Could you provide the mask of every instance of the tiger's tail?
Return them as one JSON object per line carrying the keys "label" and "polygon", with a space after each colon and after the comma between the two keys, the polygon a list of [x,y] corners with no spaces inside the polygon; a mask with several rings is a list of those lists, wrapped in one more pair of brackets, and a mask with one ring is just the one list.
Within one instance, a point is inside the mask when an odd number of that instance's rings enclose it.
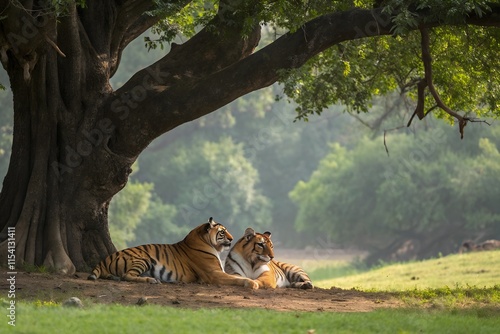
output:
{"label": "tiger's tail", "polygon": [[289,282],[291,287],[294,288],[307,289],[311,289],[314,287],[312,282],[310,278],[306,272],[301,268],[295,265],[290,264],[281,262],[275,261],[277,265],[283,272]]}
{"label": "tiger's tail", "polygon": [[87,279],[90,280],[96,280],[101,276],[102,270],[101,271],[102,262],[100,262],[92,271],[92,272],[88,277]]}

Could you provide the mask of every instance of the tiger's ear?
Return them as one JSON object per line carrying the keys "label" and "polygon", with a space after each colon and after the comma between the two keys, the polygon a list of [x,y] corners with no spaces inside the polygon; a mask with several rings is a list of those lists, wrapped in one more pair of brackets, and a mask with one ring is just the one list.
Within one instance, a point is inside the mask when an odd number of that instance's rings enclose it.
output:
{"label": "tiger's ear", "polygon": [[248,228],[245,230],[244,237],[247,239],[245,240],[250,240],[254,235],[255,237],[255,232],[252,228]]}
{"label": "tiger's ear", "polygon": [[206,231],[209,232],[210,230],[218,225],[218,223],[214,221],[212,217],[210,217],[207,224],[206,225]]}
{"label": "tiger's ear", "polygon": [[211,216],[208,221],[208,224],[209,222],[211,228],[215,227],[218,223],[217,224]]}
{"label": "tiger's ear", "polygon": [[271,232],[267,231],[263,233],[263,234],[269,238],[271,237]]}

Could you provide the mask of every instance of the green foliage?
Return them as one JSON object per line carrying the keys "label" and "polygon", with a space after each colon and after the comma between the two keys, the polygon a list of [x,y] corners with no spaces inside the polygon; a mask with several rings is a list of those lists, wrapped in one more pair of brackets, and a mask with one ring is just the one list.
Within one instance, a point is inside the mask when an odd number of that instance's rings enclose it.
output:
{"label": "green foliage", "polygon": [[123,249],[127,247],[127,243],[135,238],[134,231],[141,220],[148,210],[151,196],[151,192],[153,189],[153,184],[146,183],[142,183],[131,181],[124,189],[115,196],[109,208],[109,227],[113,242],[118,249]]}
{"label": "green foliage", "polygon": [[159,21],[151,30],[158,38],[152,39],[149,37],[144,37],[145,45],[148,50],[159,48],[164,49],[165,43],[169,43],[179,36],[184,36],[188,38],[193,36],[201,26],[206,26],[215,15],[217,6],[216,8],[214,1],[197,0],[191,1],[185,6],[174,3],[154,0],[156,8],[149,15],[157,15],[161,17],[165,17],[165,19]]}
{"label": "green foliage", "polygon": [[283,75],[284,93],[298,104],[297,110],[297,119],[307,120],[311,114],[320,114],[332,104],[340,104],[345,105],[347,110],[355,112],[367,112],[372,105],[373,99],[376,95],[384,95],[397,89],[401,91],[412,85],[422,68],[421,62],[419,58],[418,35],[412,34],[404,41],[400,38],[383,37],[375,39],[352,41],[343,43],[336,48],[329,49],[311,59],[301,68],[282,73]]}
{"label": "green foliage", "polygon": [[[451,109],[462,112],[472,117],[494,117],[498,114],[500,93],[500,79],[497,74],[500,67],[500,60],[494,56],[500,52],[500,31],[474,27],[468,27],[456,32],[450,28],[443,28],[435,29],[432,37],[433,67],[434,82],[445,102]],[[428,106],[435,105],[429,102]],[[444,115],[438,111],[439,116]]]}
{"label": "green foliage", "polygon": [[182,240],[185,236],[191,230],[192,226],[180,223],[175,221],[175,217],[177,213],[175,206],[169,204],[165,204],[155,195],[149,204],[148,210],[141,217],[141,219],[135,230],[135,237],[132,241],[128,242],[128,246],[133,246],[152,243],[170,244]]}
{"label": "green foliage", "polygon": [[[320,234],[331,237],[333,241],[370,250],[379,249],[402,237],[428,238],[445,225],[448,229],[447,238],[454,250],[468,233],[494,227],[500,217],[500,212],[493,199],[500,198],[498,172],[500,165],[497,145],[499,138],[491,135],[486,127],[469,128],[469,137],[460,143],[456,142],[456,130],[441,125],[427,130],[418,130],[415,135],[403,134],[390,135],[386,138],[391,157],[385,154],[382,138],[374,141],[363,138],[354,149],[349,150],[338,144],[333,144],[330,152],[320,163],[308,182],[300,182],[289,195],[299,208],[296,225],[299,230],[309,234]],[[482,148],[479,152],[473,150],[474,146]]]}
{"label": "green foliage", "polygon": [[[191,227],[196,221],[205,221],[211,214],[224,223],[231,224],[231,207],[245,207],[250,189],[233,187],[226,188],[232,192],[227,194],[219,189],[223,185],[216,182],[217,178],[211,179],[209,166],[217,163],[218,169],[230,171],[235,164],[226,162],[245,157],[244,166],[249,166],[241,171],[249,170],[251,178],[258,178],[259,182],[254,184],[255,192],[265,197],[271,204],[260,208],[255,205],[251,212],[255,219],[246,218],[248,214],[242,214],[236,228],[229,229],[236,238],[247,225],[272,231],[277,243],[291,247],[297,247],[301,241],[293,227],[296,212],[296,208],[287,196],[298,180],[307,178],[316,167],[319,159],[328,152],[328,142],[340,138],[347,143],[352,141],[348,138],[352,132],[353,120],[346,115],[333,114],[341,108],[332,109],[330,117],[305,123],[293,123],[294,116],[287,103],[281,102],[273,103],[273,97],[278,87],[268,89],[250,94],[222,108],[215,113],[175,130],[151,145],[151,150],[146,150],[140,158],[141,169],[135,177],[144,182],[153,182],[157,193],[163,202],[176,206],[178,215],[175,220],[178,225],[186,224]],[[213,143],[208,146],[215,152],[220,151],[216,146],[226,146],[223,152],[217,153],[217,160],[202,158],[207,153],[202,153],[204,141]],[[191,220],[186,222],[181,212],[199,214],[198,218],[193,214]],[[205,187],[215,187],[216,194],[210,194],[213,190],[204,190]],[[235,176],[238,180],[236,184],[245,180]],[[228,150],[234,146],[239,150]]]}
{"label": "green foliage", "polygon": [[149,182],[153,181],[169,186],[157,187],[156,192],[163,202],[175,205],[177,212],[175,221],[182,225],[186,225],[192,227],[205,221],[211,216],[223,223],[228,227],[238,227],[230,230],[237,237],[248,226],[261,226],[270,220],[270,204],[268,199],[261,194],[257,187],[259,180],[258,172],[245,157],[242,144],[234,144],[232,139],[225,137],[216,142],[205,141],[193,136],[192,140],[169,146],[164,149],[162,155],[146,155],[141,160],[142,167],[139,179]]}
{"label": "green foliage", "polygon": [[407,33],[409,29],[413,29],[417,27],[419,23],[436,22],[434,21],[455,24],[464,24],[466,19],[471,13],[475,13],[479,17],[492,10],[488,5],[488,1],[480,0],[476,1],[466,0],[425,0],[416,2],[411,0],[392,0],[385,2],[384,12],[394,16],[393,21],[395,24],[394,33],[398,35]]}
{"label": "green foliage", "polygon": [[[472,12],[480,16],[490,10],[486,1],[440,1],[436,0],[422,1],[395,0],[384,2],[386,14],[393,15],[394,36],[364,39],[344,42],[317,55],[300,68],[281,72],[281,81],[284,85],[284,92],[289,98],[297,103],[297,119],[307,120],[311,114],[319,114],[333,104],[344,104],[348,110],[367,113],[375,96],[383,95],[396,90],[416,99],[416,82],[425,76],[421,58],[420,34],[415,29],[423,20],[419,13],[425,12],[425,20],[452,23],[464,23],[464,19]],[[499,84],[497,72],[500,68],[497,55],[500,50],[499,35],[498,29],[470,26],[452,27],[433,28],[431,51],[433,62],[434,83],[443,100],[451,109],[473,117],[498,117]],[[439,109],[433,108],[432,112],[439,117],[450,117]],[[428,109],[436,105],[428,94],[426,97]]]}
{"label": "green foliage", "polygon": [[305,23],[323,14],[338,11],[346,10],[351,8],[355,5],[361,8],[368,8],[372,5],[372,1],[330,1],[326,0],[308,1],[291,1],[281,0],[277,1],[271,0],[262,2],[260,11],[261,19],[264,23],[280,28],[291,31],[297,30]]}

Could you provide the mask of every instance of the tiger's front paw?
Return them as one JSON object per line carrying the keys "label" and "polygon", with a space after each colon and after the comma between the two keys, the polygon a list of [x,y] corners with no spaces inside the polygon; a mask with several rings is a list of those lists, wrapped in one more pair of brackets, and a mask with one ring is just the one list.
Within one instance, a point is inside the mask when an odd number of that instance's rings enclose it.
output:
{"label": "tiger's front paw", "polygon": [[161,284],[161,281],[158,279],[152,277],[148,277],[147,280],[148,283],[153,284]]}
{"label": "tiger's front paw", "polygon": [[245,285],[244,286],[248,288],[250,288],[254,290],[258,289],[259,287],[259,286],[258,282],[254,280],[249,279],[245,281]]}

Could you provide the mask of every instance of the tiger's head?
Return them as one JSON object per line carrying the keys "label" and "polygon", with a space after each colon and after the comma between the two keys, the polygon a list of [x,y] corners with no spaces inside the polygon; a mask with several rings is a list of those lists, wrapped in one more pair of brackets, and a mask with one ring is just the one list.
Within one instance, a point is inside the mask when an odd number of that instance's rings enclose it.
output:
{"label": "tiger's head", "polygon": [[216,249],[219,253],[229,248],[233,239],[232,235],[231,235],[223,225],[214,221],[211,216],[208,221],[204,226],[204,230],[206,231],[209,243]]}
{"label": "tiger's head", "polygon": [[273,244],[271,240],[271,232],[257,233],[251,228],[247,228],[242,239],[240,239],[239,244],[241,241],[241,251],[246,259],[252,264],[252,266],[267,264],[269,262],[274,258]]}

